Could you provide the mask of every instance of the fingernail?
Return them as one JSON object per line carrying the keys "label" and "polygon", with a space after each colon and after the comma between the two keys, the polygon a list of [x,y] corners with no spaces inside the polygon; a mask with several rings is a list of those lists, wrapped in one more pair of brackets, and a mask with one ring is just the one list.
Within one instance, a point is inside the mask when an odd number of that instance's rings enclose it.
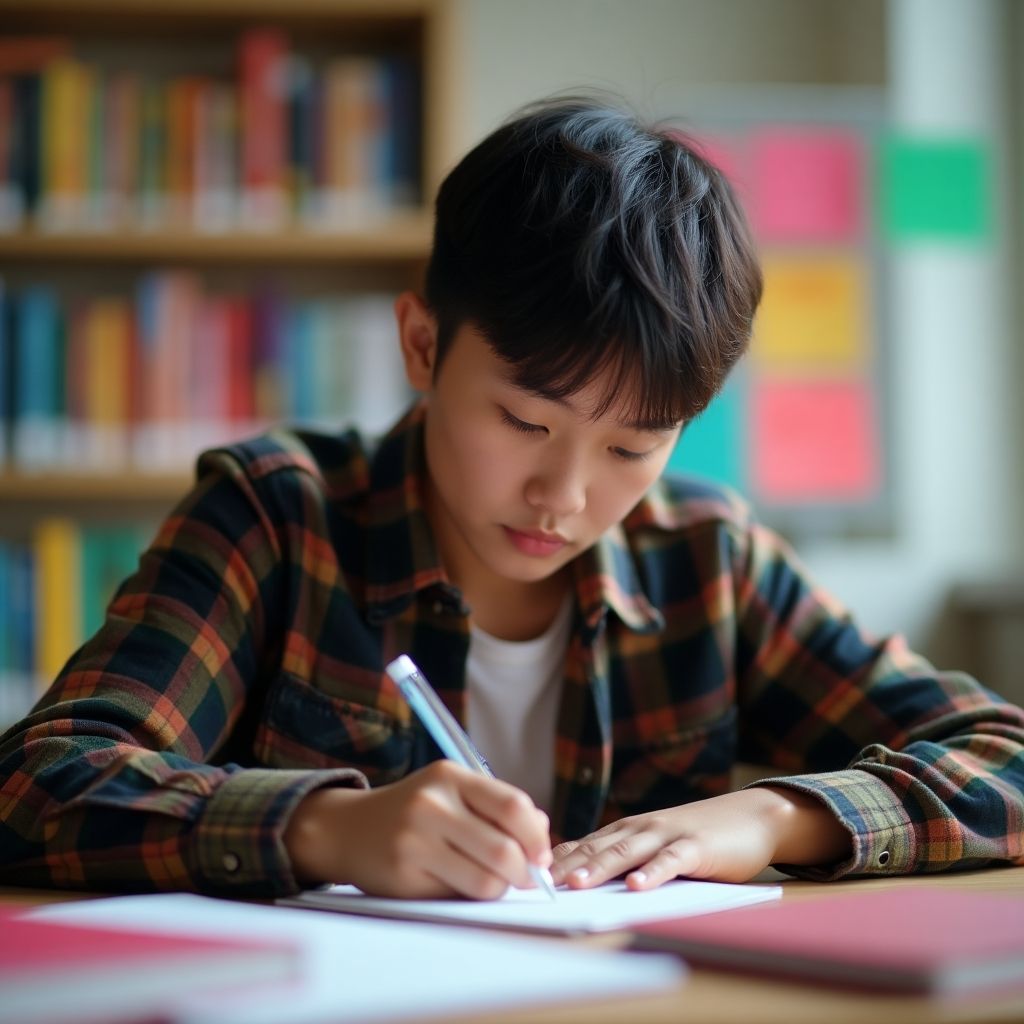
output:
{"label": "fingernail", "polygon": [[585,881],[590,875],[589,869],[585,867],[581,867],[574,870],[571,874],[572,878],[578,881]]}
{"label": "fingernail", "polygon": [[635,871],[630,873],[629,877],[638,884],[644,884],[647,879],[646,873],[642,871]]}

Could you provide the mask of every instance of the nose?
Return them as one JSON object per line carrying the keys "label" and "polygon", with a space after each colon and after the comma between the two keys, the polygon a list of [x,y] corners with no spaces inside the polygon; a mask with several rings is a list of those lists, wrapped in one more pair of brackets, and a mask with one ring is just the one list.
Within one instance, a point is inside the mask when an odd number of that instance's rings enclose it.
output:
{"label": "nose", "polygon": [[582,512],[586,505],[586,482],[584,470],[579,460],[571,457],[550,458],[531,475],[525,487],[525,499],[533,508],[548,514],[555,519],[563,519]]}

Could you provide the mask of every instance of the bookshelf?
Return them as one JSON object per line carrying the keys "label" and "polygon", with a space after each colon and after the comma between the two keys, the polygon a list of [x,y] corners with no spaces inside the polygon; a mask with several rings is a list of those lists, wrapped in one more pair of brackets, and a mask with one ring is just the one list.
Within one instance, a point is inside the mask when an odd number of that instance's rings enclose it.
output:
{"label": "bookshelf", "polygon": [[[421,283],[432,231],[431,198],[455,155],[450,138],[457,103],[452,6],[447,0],[0,0],[0,57],[28,39],[57,41],[65,50],[33,70],[0,68],[0,132],[15,133],[4,119],[3,79],[36,74],[41,98],[54,59],[83,68],[97,118],[77,155],[89,154],[88,195],[98,188],[92,164],[100,147],[103,173],[112,174],[108,130],[116,108],[107,91],[117,77],[135,79],[141,105],[150,81],[167,119],[161,159],[161,213],[147,219],[142,201],[143,175],[139,156],[130,212],[53,219],[40,203],[0,223],[0,315],[7,318],[9,346],[16,302],[29,290],[46,291],[59,310],[66,349],[82,304],[114,296],[123,318],[138,323],[146,279],[176,295],[191,290],[196,308],[251,301],[253,324],[263,314],[264,292],[272,294],[280,315],[321,324],[336,313],[358,319],[373,300],[371,350],[384,348],[387,296]],[[69,528],[63,543],[88,547],[93,533],[121,523],[137,544],[189,486],[195,453],[210,443],[196,443],[179,465],[145,464],[145,456],[78,466],[74,454],[55,463],[28,464],[12,446],[16,409],[0,401],[9,429],[0,452],[0,570],[25,554],[46,561],[37,540],[54,522]],[[288,73],[282,147],[288,158],[287,176],[276,183],[288,209],[267,219],[247,207],[249,133],[267,108],[253,115],[248,38],[262,34],[282,40],[276,73]],[[316,176],[336,174],[327,140],[356,122],[335,120],[335,70],[348,61],[350,90],[357,64],[389,105],[377,138],[373,175],[385,164],[397,180],[345,195],[339,216],[331,187],[308,184]],[[54,645],[82,635],[82,629],[45,623],[45,595],[32,595],[34,639],[23,636],[30,611],[11,612],[11,593],[23,575],[0,591],[0,728],[25,696],[26,658],[35,658],[33,686],[53,673]],[[192,150],[231,131],[232,214],[210,225],[199,204],[201,160]],[[187,129],[190,191],[175,199],[173,123],[175,82],[203,90],[193,109],[211,118],[216,90],[231,118]],[[308,108],[320,134],[308,146],[310,164],[295,170],[298,81],[313,82]],[[266,409],[247,409],[254,430],[277,419],[299,419],[280,398]],[[377,380],[389,372],[387,361],[373,353],[357,357],[363,379]],[[254,375],[301,372],[280,358],[253,369]],[[46,159],[45,111],[40,98],[38,153]],[[402,137],[415,139],[402,149],[397,124],[413,125]],[[300,207],[302,186],[318,205]],[[129,122],[141,137],[144,113]],[[225,440],[251,432],[237,424]],[[361,418],[339,407],[336,420]],[[358,122],[361,131],[373,131],[373,117]],[[10,396],[19,383],[9,374],[5,389]],[[95,619],[95,608],[80,612],[86,624]],[[0,187],[3,183],[4,146],[0,144]],[[255,380],[255,401],[267,388]]]}

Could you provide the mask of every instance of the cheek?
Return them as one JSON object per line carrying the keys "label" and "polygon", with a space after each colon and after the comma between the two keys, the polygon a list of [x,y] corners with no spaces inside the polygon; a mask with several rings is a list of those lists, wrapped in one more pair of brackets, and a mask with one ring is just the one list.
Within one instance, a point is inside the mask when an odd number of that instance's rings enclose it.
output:
{"label": "cheek", "polygon": [[652,464],[646,462],[635,466],[626,466],[603,474],[592,488],[588,504],[591,520],[603,530],[624,518],[640,500],[661,474],[662,461]]}

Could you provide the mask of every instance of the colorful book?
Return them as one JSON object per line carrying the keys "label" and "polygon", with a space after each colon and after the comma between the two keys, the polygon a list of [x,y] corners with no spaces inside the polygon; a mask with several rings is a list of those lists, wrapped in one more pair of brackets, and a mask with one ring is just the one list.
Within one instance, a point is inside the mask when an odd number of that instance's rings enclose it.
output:
{"label": "colorful book", "polygon": [[242,191],[241,215],[244,226],[260,229],[279,227],[287,218],[287,99],[285,89],[288,55],[288,39],[278,30],[261,28],[244,32],[239,43],[241,187]]}
{"label": "colorful book", "polygon": [[47,686],[53,681],[82,640],[81,531],[77,521],[64,517],[48,517],[37,522],[33,536],[33,547],[36,569],[35,603],[36,643],[34,664],[42,685]]}
{"label": "colorful book", "polygon": [[59,1024],[80,1020],[115,1022],[168,1019],[168,1009],[186,988],[189,996],[219,989],[267,987],[299,981],[302,965],[299,947],[285,941],[210,937],[203,934],[177,934],[108,926],[94,927],[56,922],[7,910],[0,913],[0,989],[3,993],[3,1018],[23,1024]]}
{"label": "colorful book", "polygon": [[53,468],[61,462],[63,442],[64,389],[63,385],[64,355],[61,311],[56,294],[51,288],[39,286],[25,289],[18,298],[13,338],[13,412],[12,450],[15,463],[22,469],[30,471]]}
{"label": "colorful book", "polygon": [[127,526],[97,526],[89,525],[82,530],[81,543],[82,627],[84,640],[92,637],[103,624],[107,607],[120,586],[137,568],[143,540],[140,530]]}
{"label": "colorful book", "polygon": [[635,949],[672,951],[698,965],[820,983],[896,992],[946,995],[1024,987],[1024,897],[936,888],[908,887],[866,892],[847,891],[818,899],[786,899],[775,905],[702,916],[652,922],[633,927]]}
{"label": "colorful book", "polygon": [[70,58],[61,58],[51,63],[42,75],[42,173],[43,183],[40,214],[43,226],[51,230],[66,230],[80,228],[85,223],[88,176],[91,112],[95,87],[95,73],[90,67]]}

